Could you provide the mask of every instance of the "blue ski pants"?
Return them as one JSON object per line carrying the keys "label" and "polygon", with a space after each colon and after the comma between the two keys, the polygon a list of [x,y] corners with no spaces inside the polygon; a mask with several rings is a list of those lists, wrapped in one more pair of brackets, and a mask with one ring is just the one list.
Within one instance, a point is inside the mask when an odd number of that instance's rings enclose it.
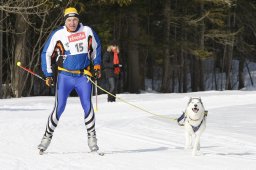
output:
{"label": "blue ski pants", "polygon": [[67,75],[60,73],[58,75],[57,81],[57,85],[55,97],[55,105],[53,110],[48,119],[47,125],[46,127],[45,136],[52,136],[55,129],[56,128],[60,118],[65,109],[67,101],[67,99],[73,89],[75,89],[80,99],[81,104],[84,111],[84,120],[88,135],[89,134],[95,134],[95,117],[93,108],[91,100],[92,94],[92,85],[90,81],[88,80],[87,76],[81,75],[74,75],[76,76]]}

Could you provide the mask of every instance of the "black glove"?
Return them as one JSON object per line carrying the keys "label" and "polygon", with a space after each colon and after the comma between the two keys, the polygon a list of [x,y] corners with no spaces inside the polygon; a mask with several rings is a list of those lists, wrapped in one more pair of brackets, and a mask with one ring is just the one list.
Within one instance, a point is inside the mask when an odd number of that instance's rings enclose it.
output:
{"label": "black glove", "polygon": [[101,70],[99,69],[95,70],[94,71],[94,78],[97,79],[101,78]]}
{"label": "black glove", "polygon": [[50,87],[54,86],[54,82],[52,77],[47,77],[45,81],[46,85]]}

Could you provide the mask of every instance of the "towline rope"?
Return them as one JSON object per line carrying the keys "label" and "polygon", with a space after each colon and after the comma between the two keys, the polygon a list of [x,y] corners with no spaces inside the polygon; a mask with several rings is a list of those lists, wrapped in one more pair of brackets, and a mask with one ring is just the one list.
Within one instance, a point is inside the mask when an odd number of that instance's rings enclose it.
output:
{"label": "towline rope", "polygon": [[177,121],[177,118],[174,118],[164,115],[157,114],[149,111],[141,107],[131,103],[111,93],[95,83],[89,76],[87,76],[89,81],[97,88],[98,88],[104,92],[114,97],[127,104],[136,108],[152,115],[166,119],[174,121]]}

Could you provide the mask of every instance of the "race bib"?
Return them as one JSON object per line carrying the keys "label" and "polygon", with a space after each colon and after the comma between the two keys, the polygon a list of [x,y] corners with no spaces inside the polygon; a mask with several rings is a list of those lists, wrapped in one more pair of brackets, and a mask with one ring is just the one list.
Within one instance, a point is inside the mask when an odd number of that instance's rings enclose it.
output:
{"label": "race bib", "polygon": [[73,55],[83,53],[87,53],[88,49],[87,49],[88,47],[86,46],[88,46],[86,42],[86,36],[84,32],[77,32],[79,33],[72,34],[68,36],[69,45],[69,49],[72,56]]}

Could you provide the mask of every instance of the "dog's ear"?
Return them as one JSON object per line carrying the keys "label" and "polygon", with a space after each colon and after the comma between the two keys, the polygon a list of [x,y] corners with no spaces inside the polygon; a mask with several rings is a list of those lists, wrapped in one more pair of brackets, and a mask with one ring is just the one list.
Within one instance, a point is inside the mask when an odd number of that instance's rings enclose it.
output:
{"label": "dog's ear", "polygon": [[190,96],[188,104],[189,106],[189,104],[192,100],[192,96],[191,98]]}
{"label": "dog's ear", "polygon": [[202,103],[201,97],[197,98],[199,99],[200,103]]}
{"label": "dog's ear", "polygon": [[201,97],[199,97],[199,100],[202,105],[203,109],[204,107]]}

